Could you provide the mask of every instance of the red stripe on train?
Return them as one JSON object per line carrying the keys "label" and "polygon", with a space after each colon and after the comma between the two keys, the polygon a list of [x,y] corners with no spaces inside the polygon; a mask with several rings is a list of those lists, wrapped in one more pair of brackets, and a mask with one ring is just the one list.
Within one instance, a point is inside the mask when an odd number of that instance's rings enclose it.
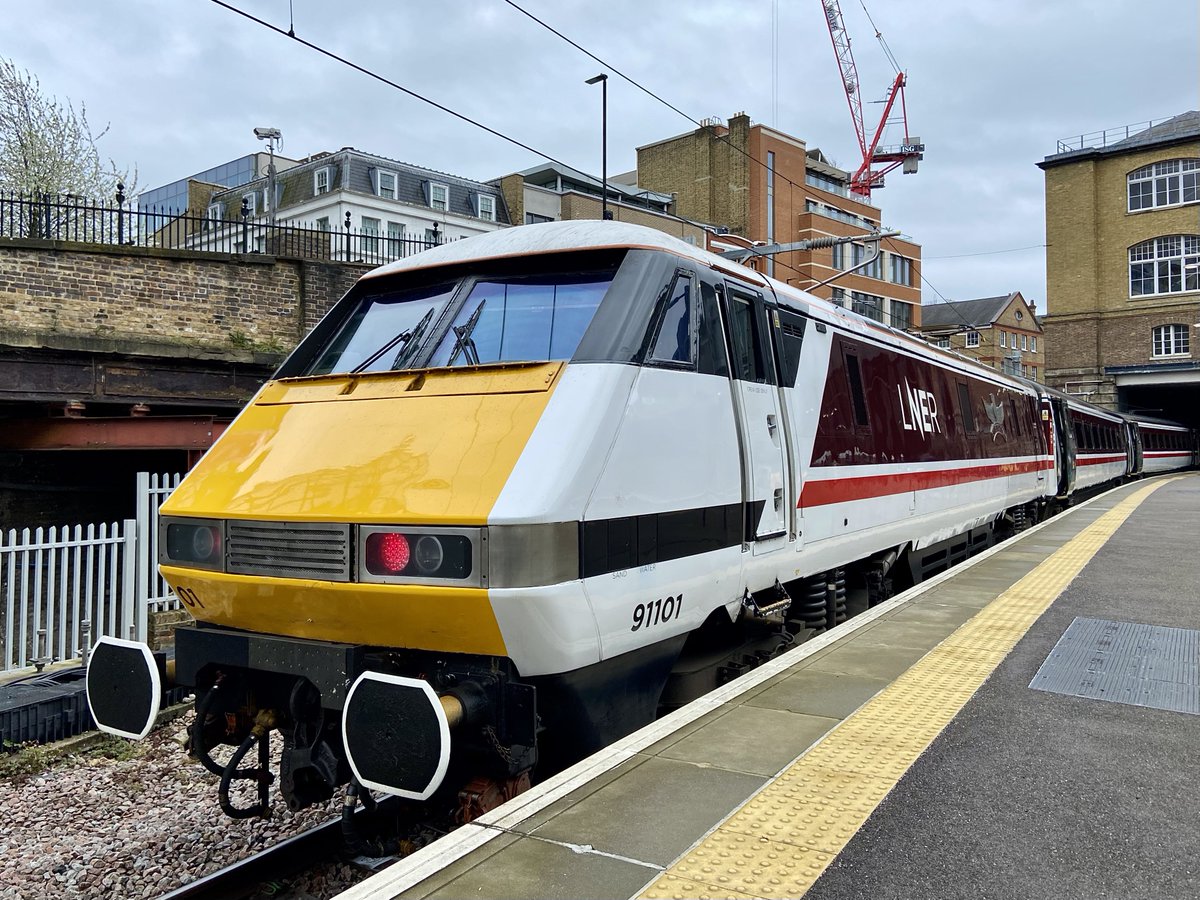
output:
{"label": "red stripe on train", "polygon": [[798,506],[809,507],[858,500],[967,483],[1052,469],[1052,461],[1039,459],[1031,461],[928,471],[842,478],[806,482]]}
{"label": "red stripe on train", "polygon": [[1077,466],[1085,466],[1115,463],[1119,462],[1124,464],[1127,459],[1125,454],[1118,455],[1096,456],[1086,457],[1080,456],[1077,460]]}

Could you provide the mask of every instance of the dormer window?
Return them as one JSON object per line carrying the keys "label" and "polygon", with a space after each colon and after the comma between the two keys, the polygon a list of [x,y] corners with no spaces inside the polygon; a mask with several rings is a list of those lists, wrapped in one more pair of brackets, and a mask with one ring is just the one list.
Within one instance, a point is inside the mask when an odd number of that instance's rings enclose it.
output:
{"label": "dormer window", "polygon": [[221,204],[212,204],[207,207],[206,218],[210,220],[216,221],[222,218],[223,209]]}
{"label": "dormer window", "polygon": [[494,222],[496,219],[496,212],[495,197],[490,195],[480,194],[478,198],[479,214],[479,218]]}
{"label": "dormer window", "polygon": [[378,171],[378,196],[388,199],[397,199],[397,177],[396,173],[387,171]]}
{"label": "dormer window", "polygon": [[432,209],[444,211],[449,211],[449,190],[448,186],[443,184],[431,183],[429,187],[430,189],[430,205]]}
{"label": "dormer window", "polygon": [[314,173],[314,196],[321,195],[329,192],[331,188],[331,172],[330,167],[324,167],[317,169]]}
{"label": "dormer window", "polygon": [[257,199],[257,192],[251,192],[243,195],[243,205],[249,215],[254,215],[258,212]]}

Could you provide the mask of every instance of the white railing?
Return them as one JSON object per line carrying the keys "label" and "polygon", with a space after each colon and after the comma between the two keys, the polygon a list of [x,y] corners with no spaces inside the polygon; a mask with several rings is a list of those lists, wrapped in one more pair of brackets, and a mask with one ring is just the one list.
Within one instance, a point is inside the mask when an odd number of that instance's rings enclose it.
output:
{"label": "white railing", "polygon": [[137,518],[101,524],[12,529],[0,533],[0,672],[86,656],[95,640],[102,635],[146,641],[148,611],[176,608],[180,605],[157,571],[157,508],[178,484],[182,476],[139,473],[137,477]]}

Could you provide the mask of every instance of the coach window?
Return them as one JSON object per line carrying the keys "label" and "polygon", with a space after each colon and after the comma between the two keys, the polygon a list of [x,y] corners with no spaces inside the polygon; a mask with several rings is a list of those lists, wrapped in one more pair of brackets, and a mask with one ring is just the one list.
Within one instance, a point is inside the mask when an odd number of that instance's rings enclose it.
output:
{"label": "coach window", "polygon": [[680,272],[676,277],[672,285],[664,295],[658,330],[651,353],[651,359],[656,362],[691,368],[695,358],[694,342],[693,309],[694,284],[690,275]]}

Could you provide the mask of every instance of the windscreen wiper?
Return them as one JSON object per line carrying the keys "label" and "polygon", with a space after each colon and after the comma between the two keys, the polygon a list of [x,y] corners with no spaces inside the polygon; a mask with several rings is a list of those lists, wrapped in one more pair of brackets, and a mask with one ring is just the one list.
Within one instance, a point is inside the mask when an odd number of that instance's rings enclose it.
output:
{"label": "windscreen wiper", "polygon": [[417,345],[417,340],[433,317],[434,310],[432,306],[417,324],[411,329],[399,333],[388,341],[351,370],[349,374],[358,374],[373,364],[385,354],[399,344],[403,344],[401,349],[390,369],[396,369],[409,348]]}
{"label": "windscreen wiper", "polygon": [[467,321],[462,325],[453,327],[456,340],[456,346],[446,366],[452,366],[457,358],[460,351],[464,354],[468,365],[478,366],[480,362],[476,346],[471,335],[479,320],[482,311],[486,302],[486,298],[481,301]]}

